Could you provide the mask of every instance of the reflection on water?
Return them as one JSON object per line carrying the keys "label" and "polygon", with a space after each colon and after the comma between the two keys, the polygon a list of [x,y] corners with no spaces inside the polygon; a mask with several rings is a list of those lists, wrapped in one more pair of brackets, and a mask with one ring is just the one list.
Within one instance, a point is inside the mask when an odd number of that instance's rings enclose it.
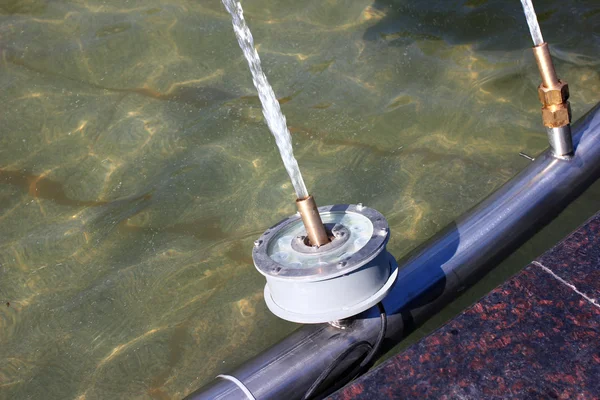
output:
{"label": "reflection on water", "polygon": [[[244,60],[232,35],[229,16],[218,1],[79,1],[11,0],[0,3],[0,98],[4,107],[0,117],[0,388],[1,398],[177,398],[285,336],[296,327],[272,316],[262,302],[263,279],[252,267],[250,246],[265,228],[294,211],[293,191],[267,129]],[[304,178],[321,204],[363,202],[387,216],[393,233],[388,249],[399,258],[528,165],[518,152],[536,155],[547,146],[535,90],[539,80],[531,53],[529,36],[519,3],[486,0],[410,2],[377,0],[280,2],[258,1],[243,4],[267,73],[287,117]],[[600,85],[597,69],[600,46],[600,9],[590,0],[568,7],[551,0],[535,2],[545,38],[554,46],[558,71],[570,84],[575,119],[597,102]],[[505,279],[515,268],[493,272],[483,287]],[[570,212],[571,220],[588,216]]]}

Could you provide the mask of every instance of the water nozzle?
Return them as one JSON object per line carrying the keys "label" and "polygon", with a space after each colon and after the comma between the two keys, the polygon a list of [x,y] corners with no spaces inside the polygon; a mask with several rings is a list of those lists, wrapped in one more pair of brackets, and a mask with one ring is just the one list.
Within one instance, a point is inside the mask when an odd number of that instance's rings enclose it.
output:
{"label": "water nozzle", "polygon": [[539,71],[542,78],[542,84],[545,88],[550,89],[555,88],[559,86],[559,81],[552,60],[549,50],[548,44],[545,42],[537,46],[534,46],[533,49],[534,54]]}
{"label": "water nozzle", "polygon": [[[302,218],[297,215],[285,219],[267,230],[255,243],[252,254],[255,267],[267,280],[264,293],[265,302],[273,313],[283,319],[300,323],[324,323],[333,321],[332,325],[342,328],[348,323],[347,319],[359,314],[381,301],[390,291],[398,275],[398,268],[394,258],[385,249],[390,236],[388,223],[380,213],[361,204],[331,205],[317,208],[312,196],[300,197],[297,202]],[[306,230],[311,237],[307,239]]]}
{"label": "water nozzle", "polygon": [[330,241],[322,221],[313,196],[309,195],[308,197],[302,199],[298,199],[295,201],[305,227],[310,244],[318,247],[328,243]]}
{"label": "water nozzle", "polygon": [[558,79],[552,60],[549,49],[548,44],[544,42],[532,48],[542,80],[538,88],[538,94],[542,107],[542,119],[547,131],[551,147],[554,155],[560,158],[569,158],[573,152],[573,148],[570,125],[571,121],[571,112],[570,103],[568,102],[569,94],[568,84]]}

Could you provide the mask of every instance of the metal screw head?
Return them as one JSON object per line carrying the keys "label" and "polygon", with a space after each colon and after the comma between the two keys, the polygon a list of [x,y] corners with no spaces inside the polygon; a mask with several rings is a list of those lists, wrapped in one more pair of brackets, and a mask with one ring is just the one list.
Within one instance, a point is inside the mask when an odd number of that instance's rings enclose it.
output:
{"label": "metal screw head", "polygon": [[264,241],[260,240],[255,240],[254,242],[254,246],[257,247],[259,247],[262,243]]}
{"label": "metal screw head", "polygon": [[337,265],[337,269],[341,269],[347,265],[347,262],[345,261],[340,261]]}
{"label": "metal screw head", "polygon": [[362,203],[358,203],[356,206],[356,208],[358,211],[362,211],[364,207]]}
{"label": "metal screw head", "polygon": [[337,238],[341,237],[345,235],[345,231],[343,230],[343,226],[337,224],[331,229],[331,233]]}
{"label": "metal screw head", "polygon": [[280,266],[276,266],[278,267],[274,267],[271,272],[275,275],[279,274],[282,269]]}

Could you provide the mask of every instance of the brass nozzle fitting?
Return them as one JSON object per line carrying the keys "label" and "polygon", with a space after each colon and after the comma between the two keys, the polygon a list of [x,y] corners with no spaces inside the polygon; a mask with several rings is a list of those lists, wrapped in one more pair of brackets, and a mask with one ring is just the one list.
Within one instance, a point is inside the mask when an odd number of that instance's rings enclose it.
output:
{"label": "brass nozzle fitting", "polygon": [[322,246],[330,241],[318,211],[316,203],[313,197],[310,195],[303,199],[297,199],[296,204],[307,232],[307,234],[309,241],[312,246]]}
{"label": "brass nozzle fitting", "polygon": [[571,123],[571,111],[570,104],[567,100],[564,103],[556,105],[544,105],[542,108],[542,118],[544,126],[548,128],[558,128],[562,127]]}
{"label": "brass nozzle fitting", "polygon": [[542,107],[542,116],[543,124],[548,128],[559,128],[570,124],[571,120],[571,114],[570,103],[568,102],[569,94],[568,84],[558,79],[551,57],[547,43],[542,43],[541,45],[533,47],[533,52],[542,78],[542,82],[538,88],[538,94]]}

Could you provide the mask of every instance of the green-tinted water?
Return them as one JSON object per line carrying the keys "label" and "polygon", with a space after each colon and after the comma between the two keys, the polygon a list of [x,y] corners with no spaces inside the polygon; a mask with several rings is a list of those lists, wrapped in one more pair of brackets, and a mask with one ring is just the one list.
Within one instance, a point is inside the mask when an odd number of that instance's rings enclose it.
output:
{"label": "green-tinted water", "polygon": [[[0,399],[178,398],[283,337],[297,327],[271,316],[262,301],[263,278],[255,271],[250,257],[252,242],[267,227],[294,211],[294,194],[264,121],[247,66],[232,32],[230,20],[219,1],[4,0],[0,2],[0,356]],[[243,4],[271,85],[280,98],[306,183],[320,204],[362,202],[381,211],[389,220],[393,235],[388,249],[399,258],[501,185],[529,163],[517,153],[539,154],[547,145],[535,89],[539,80],[531,53],[529,35],[519,1],[279,1],[257,0]],[[552,44],[559,75],[569,81],[575,119],[597,102],[600,91],[600,8],[595,0],[575,2],[535,1],[545,39]],[[557,221],[417,334],[430,329],[509,276],[597,209],[600,190],[597,184]]]}

